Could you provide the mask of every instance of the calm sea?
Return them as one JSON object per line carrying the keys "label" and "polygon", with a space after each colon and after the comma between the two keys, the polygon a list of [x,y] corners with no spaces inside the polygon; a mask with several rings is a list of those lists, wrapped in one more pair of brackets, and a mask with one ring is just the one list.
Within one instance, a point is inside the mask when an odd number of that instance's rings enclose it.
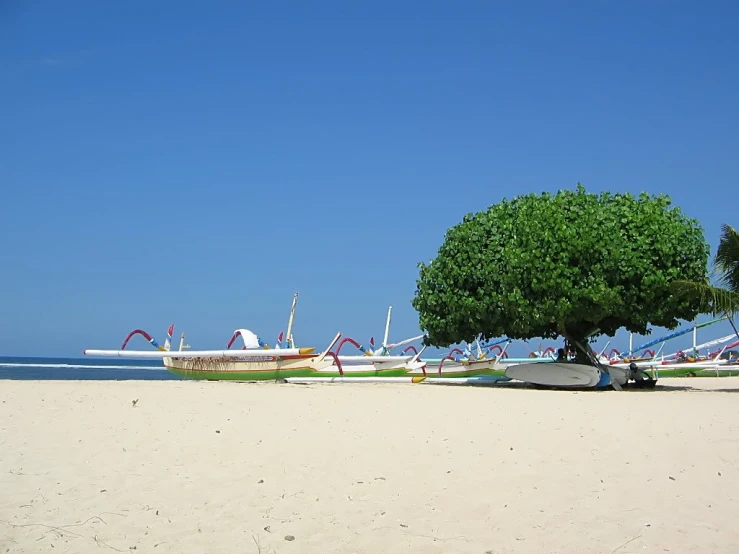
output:
{"label": "calm sea", "polygon": [[0,357],[0,379],[27,380],[181,380],[181,378],[171,373],[164,368],[161,360],[115,359],[15,357]]}

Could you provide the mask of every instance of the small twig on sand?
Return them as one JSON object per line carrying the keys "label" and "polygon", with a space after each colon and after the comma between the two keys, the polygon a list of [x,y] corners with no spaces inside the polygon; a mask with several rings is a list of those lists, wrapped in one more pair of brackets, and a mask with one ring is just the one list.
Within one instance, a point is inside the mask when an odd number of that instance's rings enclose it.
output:
{"label": "small twig on sand", "polygon": [[302,490],[292,494],[283,493],[280,497],[280,499],[285,499],[286,497],[290,498],[293,497],[297,497],[302,494],[306,494]]}
{"label": "small twig on sand", "polygon": [[431,539],[435,541],[439,541],[444,542],[456,540],[463,540],[468,543],[472,540],[464,536],[457,536],[445,538],[438,537],[430,535],[419,534],[406,531],[404,531],[404,534],[421,538]]}
{"label": "small twig on sand", "polygon": [[[92,516],[84,521],[79,523],[56,526],[39,523],[15,524],[8,521],[6,522],[9,526],[17,528],[32,527],[36,526],[43,527],[61,534],[66,533],[77,537],[84,538],[84,536],[66,529],[69,527],[75,527],[84,525],[92,520],[96,519],[106,525],[108,524],[99,516]],[[95,537],[96,542],[99,540]]]}
{"label": "small twig on sand", "polygon": [[641,531],[640,533],[630,539],[612,551],[611,554],[615,554],[618,550],[620,550],[632,542],[636,540],[641,537]]}
{"label": "small twig on sand", "polygon": [[93,539],[98,545],[98,546],[102,545],[113,550],[117,552],[127,552],[124,550],[118,549],[108,544],[97,536],[96,534],[93,538]]}
{"label": "small twig on sand", "polygon": [[91,516],[91,517],[84,521],[84,522],[73,524],[69,524],[61,526],[59,527],[73,527],[85,525],[85,524],[94,519],[96,519],[103,523],[103,524],[107,525],[107,523],[99,516]]}
{"label": "small twig on sand", "polygon": [[39,523],[19,524],[14,524],[9,522],[5,522],[10,526],[15,528],[34,527],[43,527],[61,534],[65,533],[82,538],[83,536],[63,528],[63,527],[44,524]]}

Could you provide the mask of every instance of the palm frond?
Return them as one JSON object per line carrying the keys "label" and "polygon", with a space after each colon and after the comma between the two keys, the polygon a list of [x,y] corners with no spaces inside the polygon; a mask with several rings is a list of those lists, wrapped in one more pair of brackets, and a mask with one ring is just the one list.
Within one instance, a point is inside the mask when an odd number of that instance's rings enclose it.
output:
{"label": "palm frond", "polygon": [[732,315],[739,314],[739,293],[706,283],[687,281],[674,281],[670,286],[673,293],[679,296],[687,296],[696,300],[702,313],[717,315]]}
{"label": "palm frond", "polygon": [[720,241],[714,261],[716,268],[720,274],[720,284],[735,293],[739,293],[739,233],[732,227],[723,223]]}

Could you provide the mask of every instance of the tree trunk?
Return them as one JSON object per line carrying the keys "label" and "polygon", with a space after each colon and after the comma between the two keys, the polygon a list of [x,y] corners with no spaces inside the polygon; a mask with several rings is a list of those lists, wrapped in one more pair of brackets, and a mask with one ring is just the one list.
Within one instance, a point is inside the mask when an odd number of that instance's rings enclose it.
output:
{"label": "tree trunk", "polygon": [[563,321],[560,324],[560,331],[565,339],[567,352],[573,352],[575,356],[574,362],[580,364],[593,366],[593,362],[586,349],[589,349],[589,344],[588,335],[579,333],[573,330],[567,329]]}

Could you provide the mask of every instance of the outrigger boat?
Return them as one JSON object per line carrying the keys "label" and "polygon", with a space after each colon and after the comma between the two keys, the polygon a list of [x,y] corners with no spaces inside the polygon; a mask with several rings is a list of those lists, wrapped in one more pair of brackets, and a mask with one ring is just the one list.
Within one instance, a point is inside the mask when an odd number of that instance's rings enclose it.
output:
{"label": "outrigger boat", "polygon": [[[387,342],[392,307],[388,313],[388,319],[381,352],[368,351],[352,339],[345,338],[334,353],[331,349],[338,343],[343,334],[339,332],[324,350],[317,353],[315,347],[296,347],[292,332],[298,293],[294,294],[286,336],[286,347],[282,346],[280,336],[276,348],[271,347],[249,329],[236,329],[225,350],[189,350],[182,333],[179,351],[170,350],[174,326],[170,326],[164,346],[160,346],[149,334],[140,329],[130,332],[120,350],[85,350],[83,355],[95,357],[113,357],[146,359],[161,358],[166,369],[181,377],[190,379],[253,381],[298,378],[404,378],[411,382],[421,382],[429,376],[428,363],[420,359],[423,349],[412,354],[390,355],[390,350],[421,338],[422,335],[393,344]],[[486,371],[497,370],[499,378],[504,378],[496,359],[465,360],[443,367],[443,359],[433,377],[438,378],[468,378],[483,375]],[[127,342],[136,334],[140,334],[156,347],[157,351],[126,350]],[[362,356],[339,356],[340,348],[346,342],[351,342],[365,352]],[[242,349],[230,349],[239,336],[244,343]]]}
{"label": "outrigger boat", "polygon": [[[734,327],[734,333],[702,344],[697,344],[697,330],[729,319],[722,317],[704,323],[694,324],[689,328],[676,331],[634,347],[631,334],[629,338],[629,350],[623,353],[613,349],[610,356],[605,356],[607,345],[598,353],[592,350],[588,352],[592,365],[575,364],[570,359],[554,360],[554,348],[549,348],[543,352],[531,352],[534,359],[527,363],[515,363],[506,367],[506,376],[539,385],[557,388],[599,388],[610,385],[616,388],[623,387],[633,380],[635,386],[653,386],[658,377],[682,377],[686,376],[717,377],[739,375],[739,357],[730,349],[739,346],[739,335]],[[693,331],[693,347],[686,353],[680,350],[672,354],[660,355],[666,341]],[[711,352],[711,348],[734,340],[717,351]],[[662,343],[657,351],[647,349]],[[548,354],[552,357],[548,360],[541,359]],[[704,350],[706,354],[700,357],[699,353]],[[641,355],[635,353],[643,351]]]}
{"label": "outrigger boat", "polygon": [[[628,351],[622,355],[614,350],[611,354],[610,365],[620,367],[635,365],[640,368],[650,370],[653,376],[669,377],[698,376],[712,377],[719,376],[739,376],[739,361],[733,348],[739,347],[739,334],[734,327],[734,333],[697,345],[697,330],[727,320],[734,326],[733,321],[727,317],[721,317],[680,330],[672,332],[664,336],[650,341],[634,348],[630,345]],[[692,331],[692,347],[685,352],[681,350],[668,354],[661,354],[666,342]],[[732,342],[713,352],[711,348],[730,342]],[[647,348],[661,344],[657,351],[647,350]],[[639,350],[643,350],[642,356],[633,356]],[[704,356],[699,353],[705,351]]]}
{"label": "outrigger boat", "polygon": [[[421,359],[422,355],[426,349],[425,345],[419,350],[412,343],[424,338],[423,334],[394,343],[388,343],[388,339],[391,322],[392,305],[388,311],[381,349],[374,350],[374,338],[370,339],[370,349],[367,349],[356,341],[348,337],[341,340],[335,353],[345,370],[357,369],[362,366],[369,371],[369,365],[377,366],[378,356],[389,356],[393,349],[406,346],[402,351],[402,355],[413,356],[408,362],[401,363],[407,371],[401,377],[414,380],[425,379],[430,383],[438,379],[471,379],[485,376],[487,381],[496,380],[508,380],[504,374],[504,366],[499,362],[506,354],[505,350],[511,341],[507,339],[482,347],[478,344],[478,356],[473,355],[469,347],[464,351],[456,347],[441,358]],[[364,353],[366,356],[345,356],[340,354],[341,348],[345,343],[350,343]],[[494,349],[498,350],[498,356],[488,355]],[[502,342],[507,342],[504,347],[498,346]]]}

